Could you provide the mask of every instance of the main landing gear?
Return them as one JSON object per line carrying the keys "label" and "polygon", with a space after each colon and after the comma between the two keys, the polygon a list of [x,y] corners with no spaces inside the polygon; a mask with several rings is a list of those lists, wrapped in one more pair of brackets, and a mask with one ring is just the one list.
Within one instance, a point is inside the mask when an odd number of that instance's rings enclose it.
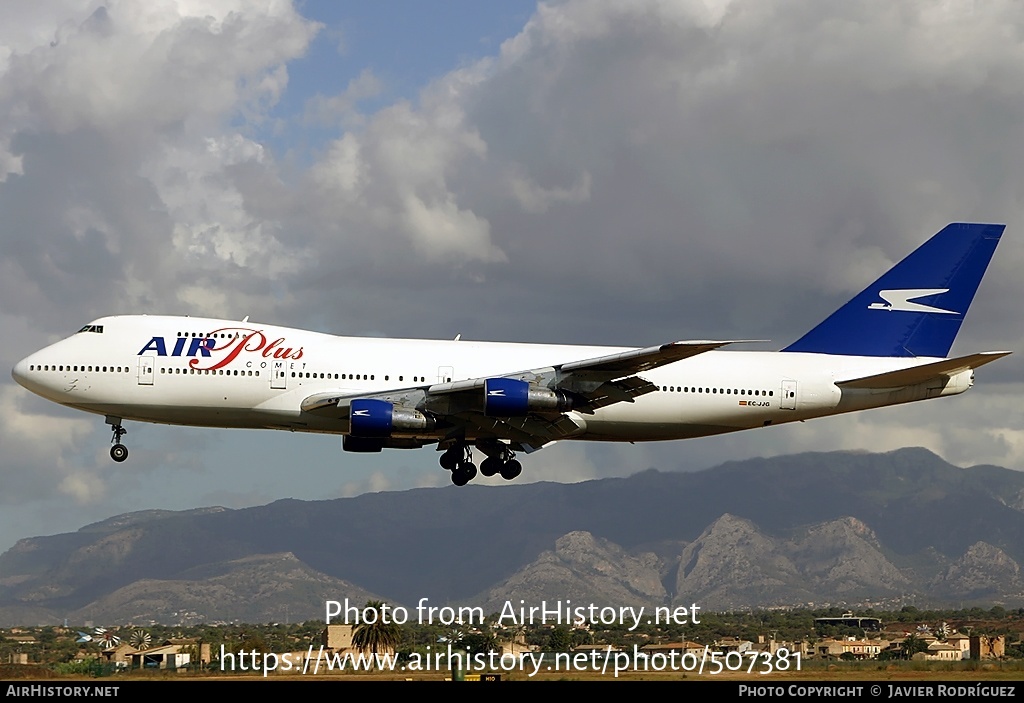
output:
{"label": "main landing gear", "polygon": [[[505,445],[499,442],[477,442],[477,448],[488,456],[480,465],[479,471],[485,478],[499,474],[506,480],[513,480],[521,474],[522,466],[515,458],[515,453]],[[451,472],[451,481],[458,486],[465,485],[477,476],[477,468],[473,461],[472,449],[466,442],[456,442],[441,455],[439,462],[441,467]]]}
{"label": "main landing gear", "polygon": [[110,455],[112,460],[119,463],[124,462],[128,456],[128,448],[121,443],[121,438],[128,432],[121,424],[121,419],[109,416],[106,419],[107,424],[112,426],[113,435],[111,441],[112,445],[110,451]]}
{"label": "main landing gear", "polygon": [[464,486],[477,475],[477,468],[472,461],[472,450],[467,444],[459,442],[453,445],[443,453],[439,460],[440,465],[446,470],[451,471],[451,481],[458,486]]}

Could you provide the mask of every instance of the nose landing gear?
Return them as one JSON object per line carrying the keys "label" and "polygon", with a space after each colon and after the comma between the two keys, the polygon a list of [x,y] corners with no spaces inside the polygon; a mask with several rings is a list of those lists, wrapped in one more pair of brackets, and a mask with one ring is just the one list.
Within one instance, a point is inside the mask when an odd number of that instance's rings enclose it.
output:
{"label": "nose landing gear", "polygon": [[111,441],[112,445],[110,451],[110,455],[112,460],[119,463],[124,462],[128,456],[128,449],[125,445],[121,443],[121,438],[128,432],[121,424],[121,419],[115,417],[107,416],[106,419],[107,424],[111,425],[113,434]]}

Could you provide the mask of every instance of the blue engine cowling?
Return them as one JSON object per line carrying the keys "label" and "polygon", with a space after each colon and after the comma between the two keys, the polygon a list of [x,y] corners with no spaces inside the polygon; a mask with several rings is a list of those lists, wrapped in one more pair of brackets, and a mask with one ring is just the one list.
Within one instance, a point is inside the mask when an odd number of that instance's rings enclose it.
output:
{"label": "blue engine cowling", "polygon": [[529,382],[505,378],[485,379],[484,408],[484,414],[488,416],[505,417],[523,416],[529,413]]}
{"label": "blue engine cowling", "polygon": [[564,412],[572,409],[573,404],[570,396],[563,391],[535,387],[525,381],[506,378],[485,379],[484,394],[484,414],[493,417],[511,417],[524,416],[532,412]]}
{"label": "blue engine cowling", "polygon": [[390,437],[394,434],[415,434],[420,431],[431,430],[436,427],[436,421],[433,416],[429,416],[417,410],[395,405],[389,401],[373,398],[353,399],[350,404],[350,423],[349,434],[354,437],[371,438]]}
{"label": "blue engine cowling", "polygon": [[394,405],[387,401],[376,399],[354,399],[350,405],[350,434],[357,437],[389,437],[393,429],[393,417]]}

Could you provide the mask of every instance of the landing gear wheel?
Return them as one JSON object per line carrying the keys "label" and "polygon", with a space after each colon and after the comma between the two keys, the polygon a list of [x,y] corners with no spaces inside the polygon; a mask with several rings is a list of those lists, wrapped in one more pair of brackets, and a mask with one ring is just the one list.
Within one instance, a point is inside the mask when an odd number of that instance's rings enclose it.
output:
{"label": "landing gear wheel", "polygon": [[502,467],[500,471],[501,476],[506,480],[513,480],[521,474],[522,470],[522,467],[519,461],[513,459],[505,463]]}
{"label": "landing gear wheel", "polygon": [[460,456],[463,452],[457,450],[453,451],[454,448],[446,451],[442,454],[439,460],[441,467],[448,471],[453,471],[457,469],[460,460]]}
{"label": "landing gear wheel", "polygon": [[121,442],[121,438],[128,432],[120,423],[121,419],[108,416],[107,423],[111,425],[112,429],[112,433],[110,455],[113,461],[120,463],[125,461],[128,456],[128,449]]}
{"label": "landing gear wheel", "polygon": [[459,470],[463,465],[468,464],[473,467],[473,473],[470,479],[476,475],[476,468],[472,463],[473,456],[471,448],[464,442],[459,441],[453,444],[447,449],[444,452],[439,459],[440,466],[446,470],[454,472]]}
{"label": "landing gear wheel", "polygon": [[464,486],[476,476],[477,472],[476,466],[470,462],[462,462],[452,473],[451,477],[453,484],[460,486]]}
{"label": "landing gear wheel", "polygon": [[491,477],[499,473],[503,465],[500,459],[496,457],[489,457],[482,462],[480,466],[480,472],[483,477]]}

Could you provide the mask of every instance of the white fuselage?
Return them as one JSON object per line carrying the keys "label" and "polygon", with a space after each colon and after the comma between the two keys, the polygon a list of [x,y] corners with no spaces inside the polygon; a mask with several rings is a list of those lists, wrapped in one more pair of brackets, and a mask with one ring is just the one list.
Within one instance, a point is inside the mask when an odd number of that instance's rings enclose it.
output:
{"label": "white fuselage", "polygon": [[[347,422],[301,411],[302,400],[316,393],[367,394],[466,379],[506,376],[516,372],[615,353],[619,348],[482,342],[342,337],[276,326],[189,317],[117,316],[99,319],[81,331],[23,359],[13,371],[17,381],[35,393],[66,406],[126,420],[214,427],[268,428],[331,433],[347,432]],[[594,414],[569,413],[580,429],[572,439],[619,441],[641,441],[692,438],[959,393],[970,387],[973,373],[959,374],[941,385],[933,382],[886,390],[839,389],[836,381],[916,366],[936,359],[840,356],[828,354],[745,351],[712,351],[639,374],[660,390],[597,410]]]}

